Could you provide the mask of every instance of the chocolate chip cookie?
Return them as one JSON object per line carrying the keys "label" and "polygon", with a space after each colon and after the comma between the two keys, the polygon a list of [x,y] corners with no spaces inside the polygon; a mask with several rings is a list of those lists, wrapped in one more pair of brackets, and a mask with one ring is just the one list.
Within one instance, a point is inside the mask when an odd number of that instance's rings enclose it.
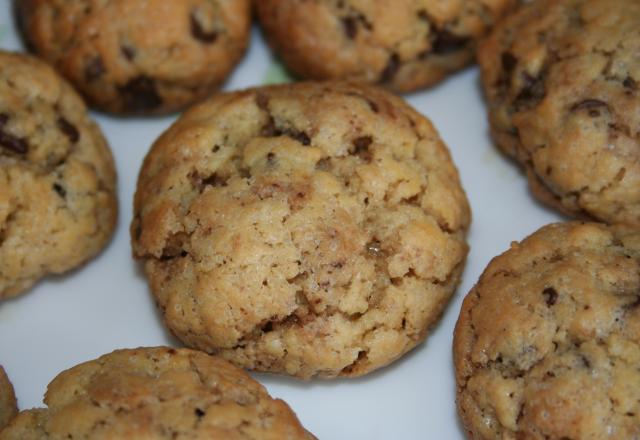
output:
{"label": "chocolate chip cookie", "polygon": [[288,67],[303,78],[320,79],[348,79],[382,84],[395,91],[406,92],[429,86],[469,64],[473,59],[477,41],[493,24],[516,4],[516,0],[462,0],[450,1],[428,0],[261,0],[254,3],[267,38]]}
{"label": "chocolate chip cookie", "polygon": [[94,360],[76,366],[58,375],[49,385],[44,401],[48,407],[22,411],[7,429],[0,432],[0,439],[4,440],[45,438],[52,439],[243,439],[311,440],[315,438],[305,430],[287,404],[281,400],[271,398],[265,389],[244,372],[225,361],[197,351],[159,347],[118,350]]}
{"label": "chocolate chip cookie", "polygon": [[128,114],[155,114],[175,111],[203,98],[214,91],[227,76],[239,60],[247,44],[250,28],[250,0],[193,0],[177,1],[155,0],[80,0],[71,2],[62,0],[16,0],[24,37],[35,52],[56,66],[81,92],[92,106],[110,112]]}
{"label": "chocolate chip cookie", "polygon": [[6,374],[5,370],[0,365],[0,432],[13,418],[18,412],[16,399],[13,387]]}
{"label": "chocolate chip cookie", "polygon": [[609,439],[626,440],[640,438],[640,231],[619,226],[609,227],[601,224],[572,222],[544,227],[491,262],[464,301],[454,335],[454,351],[457,385],[458,410],[471,439]]}
{"label": "chocolate chip cookie", "polygon": [[113,231],[117,214],[114,163],[108,146],[99,128],[90,118],[83,102],[76,92],[45,63],[29,56],[0,51],[0,299],[20,294],[44,275],[52,273],[58,274],[76,267],[94,256],[105,246]]}
{"label": "chocolate chip cookie", "polygon": [[530,3],[500,24],[479,51],[483,82],[490,109],[491,132],[500,147],[524,166],[532,191],[540,200],[569,215],[612,223],[623,223],[636,227],[640,226],[640,72],[640,3],[628,0],[543,0]]}
{"label": "chocolate chip cookie", "polygon": [[469,206],[448,151],[430,122],[397,97],[369,86],[341,83],[300,83],[222,94],[187,112],[153,144],[141,170],[134,204],[135,216],[131,229],[135,256],[144,261],[146,274],[167,326],[187,345],[218,354],[245,368],[304,377],[358,376],[390,363],[420,343],[441,313],[459,280],[467,249],[465,235],[469,222]]}

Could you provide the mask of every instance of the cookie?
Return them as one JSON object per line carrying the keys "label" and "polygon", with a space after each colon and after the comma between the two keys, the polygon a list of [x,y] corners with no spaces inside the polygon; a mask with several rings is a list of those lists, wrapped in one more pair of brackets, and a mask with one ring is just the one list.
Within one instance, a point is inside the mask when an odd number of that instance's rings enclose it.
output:
{"label": "cookie", "polygon": [[281,400],[271,398],[265,388],[244,372],[225,361],[194,350],[159,347],[118,350],[94,360],[76,366],[58,375],[49,385],[44,401],[48,407],[22,411],[0,435],[1,440],[48,438],[53,439],[239,439],[310,440],[315,438],[305,430],[287,404]]}
{"label": "cookie", "polygon": [[0,432],[9,423],[18,412],[17,403],[13,387],[6,374],[5,370],[0,365]]}
{"label": "cookie", "polygon": [[157,114],[175,111],[203,98],[217,89],[239,61],[248,42],[250,27],[250,0],[193,0],[177,1],[155,0],[80,0],[71,2],[63,0],[16,0],[24,38],[37,54],[51,63],[80,90],[91,106],[110,112],[124,114]]}
{"label": "cookie", "polygon": [[530,3],[501,23],[479,50],[482,78],[490,110],[491,131],[500,148],[521,163],[526,171],[531,189],[540,200],[569,215],[611,223],[623,223],[636,227],[640,225],[640,60],[637,56],[640,46],[640,3],[629,0],[543,0]]}
{"label": "cookie", "polygon": [[615,439],[624,440],[640,438],[640,231],[619,226],[609,227],[601,224],[572,222],[544,227],[492,261],[464,301],[454,335],[454,356],[456,372],[458,409],[470,439]]}
{"label": "cookie", "polygon": [[431,325],[437,320],[458,282],[467,250],[465,235],[469,222],[469,207],[450,155],[430,122],[398,98],[370,86],[342,83],[301,83],[222,94],[187,112],[155,142],[141,169],[134,205],[135,216],[131,229],[135,256],[143,262],[151,288],[169,329],[188,346],[215,353],[242,367],[303,377],[359,376],[392,362],[424,340]]}
{"label": "cookie", "polygon": [[407,92],[432,85],[472,62],[478,39],[486,34],[493,24],[516,4],[516,0],[462,0],[445,2],[436,0],[322,0],[313,2],[302,0],[261,0],[254,3],[265,34],[271,45],[290,70],[303,78],[316,79],[346,79],[382,84],[396,92]]}
{"label": "cookie", "polygon": [[0,263],[0,299],[16,295],[24,291],[43,276],[51,273],[58,274],[75,268],[95,255],[104,247],[112,234],[117,214],[114,163],[108,146],[99,128],[90,118],[83,102],[76,92],[45,63],[29,56],[0,51]]}

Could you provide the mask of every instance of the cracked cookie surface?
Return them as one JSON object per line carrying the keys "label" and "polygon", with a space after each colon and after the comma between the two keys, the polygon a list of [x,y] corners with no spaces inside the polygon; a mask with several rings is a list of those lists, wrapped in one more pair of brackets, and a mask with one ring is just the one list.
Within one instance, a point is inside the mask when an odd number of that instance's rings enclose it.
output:
{"label": "cracked cookie surface", "polygon": [[470,439],[536,439],[544,440],[612,439],[621,440],[640,438],[640,232],[619,226],[608,227],[601,224],[572,222],[544,227],[491,262],[464,301],[454,336],[454,356],[456,371],[458,409]]}
{"label": "cracked cookie surface", "polygon": [[18,412],[15,394],[13,387],[6,374],[5,370],[0,365],[0,432],[9,423]]}
{"label": "cracked cookie surface", "polygon": [[284,401],[271,398],[265,388],[243,371],[222,360],[194,350],[157,347],[119,350],[74,367],[58,375],[49,385],[44,401],[47,407],[22,411],[0,435],[1,440],[72,439],[161,439],[304,440],[315,439],[300,424],[294,413]]}
{"label": "cracked cookie surface", "polygon": [[189,346],[216,353],[245,368],[308,377],[359,376],[393,361],[422,341],[448,301],[458,283],[467,250],[465,235],[470,219],[468,203],[448,151],[429,121],[392,94],[369,86],[341,83],[301,83],[219,95],[185,113],[152,147],[141,170],[134,205],[135,216],[131,228],[135,256],[143,261],[152,291],[171,331]]}
{"label": "cracked cookie surface", "polygon": [[472,62],[477,41],[501,17],[515,5],[515,0],[324,0],[316,1],[294,0],[260,0],[254,4],[268,40],[290,69],[305,79],[347,79],[382,84],[395,91],[404,92],[430,86]]}
{"label": "cracked cookie surface", "polygon": [[540,200],[570,215],[640,227],[640,61],[640,3],[629,0],[544,0],[530,3],[501,23],[478,51],[483,83],[490,109],[491,131],[499,146],[524,166],[533,192]]}
{"label": "cracked cookie surface", "polygon": [[201,99],[216,90],[240,59],[248,42],[250,27],[250,0],[193,0],[177,1],[155,0],[80,0],[71,2],[63,0],[16,0],[24,37],[35,52],[50,62],[81,91],[90,105],[110,112],[128,114],[155,114],[175,111]]}
{"label": "cracked cookie surface", "polygon": [[76,92],[45,63],[29,56],[0,51],[0,299],[20,294],[44,275],[52,273],[58,274],[75,268],[95,255],[105,246],[114,229],[117,213],[114,165],[110,150],[99,128],[90,118],[83,102]]}

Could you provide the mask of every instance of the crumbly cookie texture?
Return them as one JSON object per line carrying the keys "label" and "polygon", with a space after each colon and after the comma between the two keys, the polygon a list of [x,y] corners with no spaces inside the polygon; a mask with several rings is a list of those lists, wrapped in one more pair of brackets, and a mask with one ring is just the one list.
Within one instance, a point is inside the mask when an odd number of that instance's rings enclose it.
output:
{"label": "crumbly cookie texture", "polygon": [[291,70],[304,78],[317,79],[348,79],[382,84],[395,91],[404,92],[430,86],[472,62],[478,39],[486,34],[493,24],[515,6],[516,0],[323,0],[317,1],[295,0],[260,0],[255,3],[257,13],[268,39],[275,50]]}
{"label": "crumbly cookie texture", "polygon": [[523,165],[527,172],[531,189],[540,200],[570,215],[595,219],[609,223],[623,223],[636,227],[640,226],[640,75],[640,2],[629,0],[544,0],[529,3],[500,24],[478,51],[483,81],[490,109],[491,130],[499,146]]}
{"label": "crumbly cookie texture", "polygon": [[465,235],[471,213],[448,151],[430,122],[398,98],[373,87],[342,83],[300,83],[220,95],[185,113],[153,146],[141,170],[134,204],[135,216],[131,229],[135,256],[144,261],[146,273],[167,326],[187,345],[218,354],[243,367],[304,377],[358,376],[389,363],[420,343],[441,313],[457,285],[467,251]]}
{"label": "crumbly cookie texture", "polygon": [[222,360],[198,351],[158,347],[119,350],[74,367],[58,375],[49,385],[44,401],[47,407],[22,411],[0,435],[1,440],[126,439],[219,439],[310,440],[315,438],[302,427],[295,415],[284,401],[271,398],[264,388],[243,371]]}
{"label": "crumbly cookie texture", "polygon": [[0,51],[0,299],[16,295],[24,291],[44,275],[52,273],[58,274],[76,267],[95,255],[105,246],[113,231],[117,214],[114,164],[109,148],[100,130],[88,115],[85,105],[75,91],[46,64],[29,56]]}
{"label": "crumbly cookie texture", "polygon": [[18,412],[17,403],[13,387],[6,374],[5,370],[0,365],[0,432],[13,418]]}
{"label": "crumbly cookie texture", "polygon": [[454,357],[456,370],[458,410],[471,439],[586,439],[640,439],[640,232],[619,226],[608,227],[601,224],[572,222],[544,227],[491,262],[464,301],[454,335]]}
{"label": "crumbly cookie texture", "polygon": [[177,1],[153,0],[17,0],[19,15],[25,39],[36,53],[50,62],[81,91],[91,106],[111,112],[126,114],[156,114],[174,111],[201,99],[216,90],[240,59],[248,42],[250,27],[250,0],[187,0]]}

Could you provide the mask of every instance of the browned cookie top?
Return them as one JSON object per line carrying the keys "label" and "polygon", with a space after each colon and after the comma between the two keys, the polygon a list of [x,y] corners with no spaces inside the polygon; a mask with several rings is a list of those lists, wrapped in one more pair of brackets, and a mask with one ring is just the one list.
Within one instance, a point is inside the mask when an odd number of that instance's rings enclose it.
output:
{"label": "browned cookie top", "polygon": [[45,63],[29,56],[0,51],[0,299],[21,293],[47,273],[60,273],[76,267],[96,254],[105,246],[113,231],[117,214],[114,165],[109,148],[99,128],[90,118],[83,102],[76,92]]}
{"label": "browned cookie top", "polygon": [[640,438],[640,231],[591,223],[575,223],[548,225],[492,261],[464,301],[454,335],[454,346],[459,412],[471,439],[594,440],[606,439],[627,440]]}
{"label": "browned cookie top", "polygon": [[214,90],[225,78],[240,58],[248,41],[250,18],[249,0],[185,0],[177,1],[155,0],[17,0],[25,38],[38,54],[52,63],[77,87],[92,105],[100,109],[118,113],[163,113],[176,110],[202,98]]}
{"label": "browned cookie top", "polygon": [[13,418],[18,412],[15,393],[12,385],[8,378],[4,369],[0,365],[0,432]]}
{"label": "browned cookie top", "polygon": [[496,21],[515,5],[515,0],[323,0],[316,1],[295,0],[261,0],[254,3],[268,39],[290,69],[304,78],[321,79],[350,79],[374,83],[381,83],[397,91],[408,91],[431,85],[450,73],[463,67],[472,61],[476,43]]}
{"label": "browned cookie top", "polygon": [[431,123],[398,98],[372,87],[340,83],[301,83],[219,95],[185,113],[152,147],[141,170],[135,200],[135,216],[132,226],[134,254],[143,261],[154,294],[170,329],[188,345],[216,353],[244,367],[301,376],[358,376],[390,363],[423,340],[457,286],[467,249],[464,236],[469,223],[469,207],[448,152]]}
{"label": "browned cookie top", "polygon": [[640,3],[635,0],[541,0],[529,4],[500,24],[479,51],[484,85],[489,103],[492,132],[501,148],[525,166],[533,192],[542,200],[569,214],[593,218],[610,223],[624,223],[640,227],[640,47]]}
{"label": "browned cookie top", "polygon": [[58,375],[49,385],[44,401],[47,407],[22,411],[5,431],[0,431],[0,440],[46,439],[53,440],[73,439],[114,440],[162,440],[166,439],[217,440],[310,440],[314,438],[300,424],[297,418],[285,402],[271,398],[264,388],[243,371],[220,359],[193,350],[158,347],[118,350],[94,360],[76,366]]}

